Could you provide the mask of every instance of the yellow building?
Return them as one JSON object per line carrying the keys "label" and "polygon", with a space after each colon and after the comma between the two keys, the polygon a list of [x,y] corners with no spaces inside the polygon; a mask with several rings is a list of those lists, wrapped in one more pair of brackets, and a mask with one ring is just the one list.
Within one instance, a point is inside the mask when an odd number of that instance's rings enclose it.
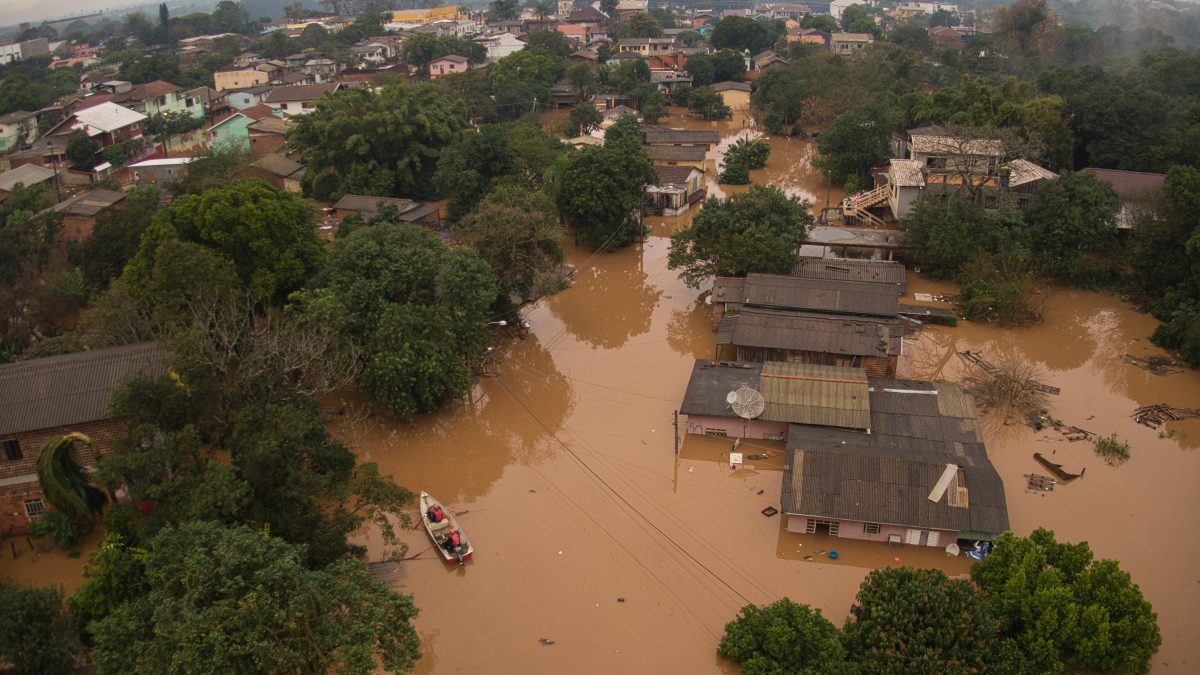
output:
{"label": "yellow building", "polygon": [[457,4],[439,7],[397,11],[392,12],[391,23],[412,23],[427,24],[435,21],[454,20],[461,18]]}

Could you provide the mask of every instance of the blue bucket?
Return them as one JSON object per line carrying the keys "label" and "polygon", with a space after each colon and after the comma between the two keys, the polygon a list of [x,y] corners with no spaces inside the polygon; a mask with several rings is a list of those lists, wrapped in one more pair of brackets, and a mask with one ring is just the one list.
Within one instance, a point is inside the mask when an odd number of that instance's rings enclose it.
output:
{"label": "blue bucket", "polygon": [[838,559],[839,555],[837,551],[830,551],[828,555],[830,559],[834,559],[834,560]]}

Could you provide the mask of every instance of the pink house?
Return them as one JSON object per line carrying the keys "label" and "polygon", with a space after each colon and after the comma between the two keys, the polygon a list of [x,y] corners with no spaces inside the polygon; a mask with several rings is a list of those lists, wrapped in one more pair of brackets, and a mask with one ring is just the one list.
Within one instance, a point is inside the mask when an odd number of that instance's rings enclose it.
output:
{"label": "pink house", "polygon": [[449,55],[434,60],[429,63],[429,79],[432,80],[447,75],[464,72],[468,69],[468,59],[464,57],[456,55]]}

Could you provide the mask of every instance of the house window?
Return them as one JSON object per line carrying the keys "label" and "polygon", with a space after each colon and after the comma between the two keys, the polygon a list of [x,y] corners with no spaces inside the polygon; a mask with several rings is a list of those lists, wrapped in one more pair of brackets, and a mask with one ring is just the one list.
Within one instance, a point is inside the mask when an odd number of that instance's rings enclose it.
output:
{"label": "house window", "polygon": [[723,437],[727,437],[727,432],[725,429],[717,428],[704,428],[704,434],[708,436]]}
{"label": "house window", "polygon": [[43,500],[39,499],[24,501],[24,507],[28,518],[34,519],[42,515],[45,509]]}
{"label": "house window", "polygon": [[865,534],[879,534],[881,531],[881,525],[877,523],[864,523],[863,530]]}
{"label": "house window", "polygon": [[6,439],[1,442],[5,459],[11,461],[22,459],[23,457],[19,441],[16,439]]}

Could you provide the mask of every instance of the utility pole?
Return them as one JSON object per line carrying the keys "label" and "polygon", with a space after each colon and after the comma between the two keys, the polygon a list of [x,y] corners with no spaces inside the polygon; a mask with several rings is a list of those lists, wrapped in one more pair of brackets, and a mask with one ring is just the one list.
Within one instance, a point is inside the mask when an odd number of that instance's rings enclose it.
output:
{"label": "utility pole", "polygon": [[677,456],[679,453],[679,444],[680,440],[679,435],[679,425],[678,410],[673,411],[674,442],[674,451]]}

